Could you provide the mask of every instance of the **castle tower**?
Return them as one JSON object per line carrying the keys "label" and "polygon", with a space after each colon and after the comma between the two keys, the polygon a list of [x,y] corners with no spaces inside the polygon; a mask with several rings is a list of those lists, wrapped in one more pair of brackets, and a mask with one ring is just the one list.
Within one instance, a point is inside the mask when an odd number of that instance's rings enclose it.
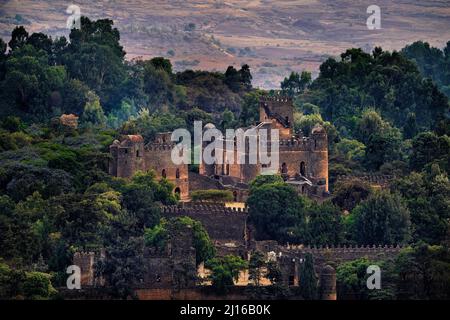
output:
{"label": "castle tower", "polygon": [[259,108],[260,116],[260,122],[271,122],[273,128],[279,130],[280,135],[280,139],[290,139],[293,135],[293,120],[294,122],[292,99],[288,97],[278,96],[263,96],[260,100]]}
{"label": "castle tower", "polygon": [[152,143],[144,145],[144,138],[140,135],[129,135],[123,136],[121,141],[115,140],[110,147],[110,153],[112,158],[109,164],[109,174],[117,177],[130,178],[138,171],[143,171],[154,170],[157,179],[165,178],[175,185],[173,192],[179,194],[180,200],[187,200],[189,197],[188,164],[177,165],[173,163],[171,156],[172,150],[175,144],[171,140],[171,133],[160,133]]}
{"label": "castle tower", "polygon": [[320,125],[316,125],[312,130],[311,135],[311,145],[310,162],[311,168],[310,172],[311,174],[311,178],[318,187],[324,192],[328,192],[328,145],[327,134],[324,128]]}
{"label": "castle tower", "polygon": [[157,179],[166,178],[167,180],[175,185],[173,192],[179,195],[181,200],[189,200],[189,191],[188,164],[175,164],[172,160],[172,150],[175,146],[175,143],[171,141],[171,135],[170,131],[165,133],[158,133],[154,141],[145,146],[145,170],[154,170]]}
{"label": "castle tower", "polygon": [[109,174],[117,177],[128,178],[133,176],[136,171],[145,169],[144,156],[144,138],[140,135],[124,135],[121,141],[115,140],[110,147],[110,152],[112,159],[109,164]]}
{"label": "castle tower", "polygon": [[[206,164],[203,160],[203,156],[202,158],[199,165],[199,174],[202,175],[209,176],[213,176],[215,173],[216,168],[215,164]],[[203,127],[203,132],[210,129],[214,129],[216,128],[213,123],[208,123]],[[202,149],[202,150],[211,142],[204,141],[203,140]]]}
{"label": "castle tower", "polygon": [[320,278],[320,288],[321,300],[335,300],[337,299],[336,288],[336,272],[334,268],[329,265],[325,265],[322,269],[321,271]]}

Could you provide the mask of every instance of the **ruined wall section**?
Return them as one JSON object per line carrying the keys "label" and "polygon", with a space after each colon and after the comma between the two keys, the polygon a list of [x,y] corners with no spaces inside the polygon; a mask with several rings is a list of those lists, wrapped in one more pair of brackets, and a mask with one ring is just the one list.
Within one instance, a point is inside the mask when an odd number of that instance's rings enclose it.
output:
{"label": "ruined wall section", "polygon": [[189,198],[189,180],[188,165],[184,164],[178,165],[173,163],[172,158],[172,151],[175,145],[174,143],[160,142],[155,142],[145,145],[145,166],[146,170],[154,170],[158,180],[164,177],[166,178],[175,185],[174,191],[180,194],[181,201]]}
{"label": "ruined wall section", "polygon": [[260,98],[260,122],[271,122],[273,127],[280,130],[280,138],[284,138],[289,139],[293,134],[293,124],[294,118],[293,114],[292,99],[288,97],[274,96],[265,96]]}
{"label": "ruined wall section", "polygon": [[162,216],[166,218],[170,218],[182,216],[187,216],[195,220],[200,221],[213,241],[217,241],[218,243],[231,248],[237,248],[245,245],[246,237],[246,224],[248,213],[247,209],[237,208],[227,208],[223,206],[215,205],[208,205],[195,205],[182,207],[176,206],[165,206],[162,210]]}

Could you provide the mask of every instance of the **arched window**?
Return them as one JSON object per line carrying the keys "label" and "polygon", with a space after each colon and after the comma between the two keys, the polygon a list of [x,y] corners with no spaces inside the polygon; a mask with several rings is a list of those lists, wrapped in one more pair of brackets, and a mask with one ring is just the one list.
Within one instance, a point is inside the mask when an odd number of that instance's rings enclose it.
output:
{"label": "arched window", "polygon": [[288,169],[286,163],[283,163],[281,168],[281,172],[282,174],[286,174],[288,173]]}
{"label": "arched window", "polygon": [[226,164],[226,168],[225,173],[226,175],[230,175],[230,165],[228,164]]}
{"label": "arched window", "polygon": [[234,202],[237,202],[237,197],[238,195],[236,190],[234,191],[233,192],[233,198]]}
{"label": "arched window", "polygon": [[167,170],[163,169],[161,174],[163,178],[166,178],[167,176],[166,171]]}
{"label": "arched window", "polygon": [[176,195],[180,196],[181,192],[180,188],[178,186],[177,189],[176,187],[174,191],[175,195]]}
{"label": "arched window", "polygon": [[300,173],[302,176],[306,176],[306,166],[305,162],[302,161],[300,165]]}
{"label": "arched window", "polygon": [[178,167],[176,170],[176,179],[179,179],[180,177],[180,171]]}
{"label": "arched window", "polygon": [[136,150],[136,157],[140,157],[140,153],[139,150]]}

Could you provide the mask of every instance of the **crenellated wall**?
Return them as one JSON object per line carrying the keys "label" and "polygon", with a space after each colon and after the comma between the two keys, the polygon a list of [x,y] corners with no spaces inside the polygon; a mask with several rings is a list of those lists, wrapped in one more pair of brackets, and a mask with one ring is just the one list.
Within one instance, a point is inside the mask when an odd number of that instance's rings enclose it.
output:
{"label": "crenellated wall", "polygon": [[183,216],[187,216],[195,220],[200,221],[208,233],[211,239],[224,243],[233,243],[237,246],[244,244],[246,236],[246,222],[248,214],[247,209],[239,208],[228,208],[222,205],[211,205],[205,204],[203,205],[167,206],[162,208],[162,216],[168,218]]}
{"label": "crenellated wall", "polygon": [[180,200],[187,200],[189,197],[189,187],[188,164],[178,165],[174,164],[171,157],[173,147],[176,145],[170,141],[170,133],[159,133],[154,141],[146,145],[144,143],[144,139],[139,135],[132,135],[124,136],[121,141],[116,140],[110,147],[111,158],[109,166],[109,173],[117,177],[130,178],[139,170],[143,171],[154,170],[157,179],[166,178],[175,185],[173,192],[180,194]]}

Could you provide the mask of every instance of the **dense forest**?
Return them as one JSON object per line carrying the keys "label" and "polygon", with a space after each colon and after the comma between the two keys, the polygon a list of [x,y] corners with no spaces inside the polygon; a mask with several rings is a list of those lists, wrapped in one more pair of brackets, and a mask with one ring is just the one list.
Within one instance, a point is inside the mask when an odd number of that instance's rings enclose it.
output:
{"label": "dense forest", "polygon": [[[108,255],[98,271],[112,284],[114,296],[126,298],[142,272],[140,263],[144,246],[161,246],[177,226],[189,226],[194,235],[198,263],[205,261],[212,271],[212,283],[221,291],[236,278],[238,270],[249,267],[254,279],[258,279],[261,258],[257,255],[248,263],[237,257],[218,258],[206,232],[198,222],[185,218],[168,221],[160,218],[160,204],[175,204],[179,200],[171,193],[172,185],[165,179],[157,181],[152,172],[139,173],[129,180],[111,177],[106,173],[110,144],[122,134],[142,134],[148,142],[156,133],[182,127],[191,128],[194,120],[215,123],[218,128],[246,127],[259,121],[258,101],[262,94],[278,94],[252,88],[250,66],[228,67],[224,72],[186,71],[174,73],[170,60],[163,58],[126,60],[119,33],[110,19],[93,21],[83,17],[80,30],[73,29],[69,36],[53,39],[42,33],[29,34],[23,26],[14,28],[9,42],[0,41],[0,297],[28,299],[58,297],[55,287],[65,285],[66,269],[75,251],[106,248]],[[444,50],[430,47],[427,43],[417,42],[398,52],[388,52],[376,47],[372,53],[350,48],[338,58],[330,58],[322,63],[318,77],[313,80],[309,72],[291,73],[281,84],[281,94],[293,96],[295,107],[295,130],[306,135],[316,123],[325,126],[329,138],[331,199],[320,204],[299,195],[278,176],[261,176],[251,183],[248,204],[257,239],[272,239],[280,242],[331,245],[411,244],[396,261],[386,262],[390,286],[377,296],[371,297],[363,292],[365,260],[355,261],[337,269],[340,291],[360,298],[441,298],[450,296],[450,253],[448,248],[450,232],[450,116],[449,112],[450,78],[450,41]],[[376,190],[358,179],[339,181],[338,176],[361,175],[370,173],[394,176],[387,190]],[[79,115],[80,124],[77,129],[64,128],[56,120],[62,113]],[[269,276],[276,283],[277,267],[268,266]],[[418,273],[409,272],[412,265]],[[314,297],[311,291],[303,296]]]}

